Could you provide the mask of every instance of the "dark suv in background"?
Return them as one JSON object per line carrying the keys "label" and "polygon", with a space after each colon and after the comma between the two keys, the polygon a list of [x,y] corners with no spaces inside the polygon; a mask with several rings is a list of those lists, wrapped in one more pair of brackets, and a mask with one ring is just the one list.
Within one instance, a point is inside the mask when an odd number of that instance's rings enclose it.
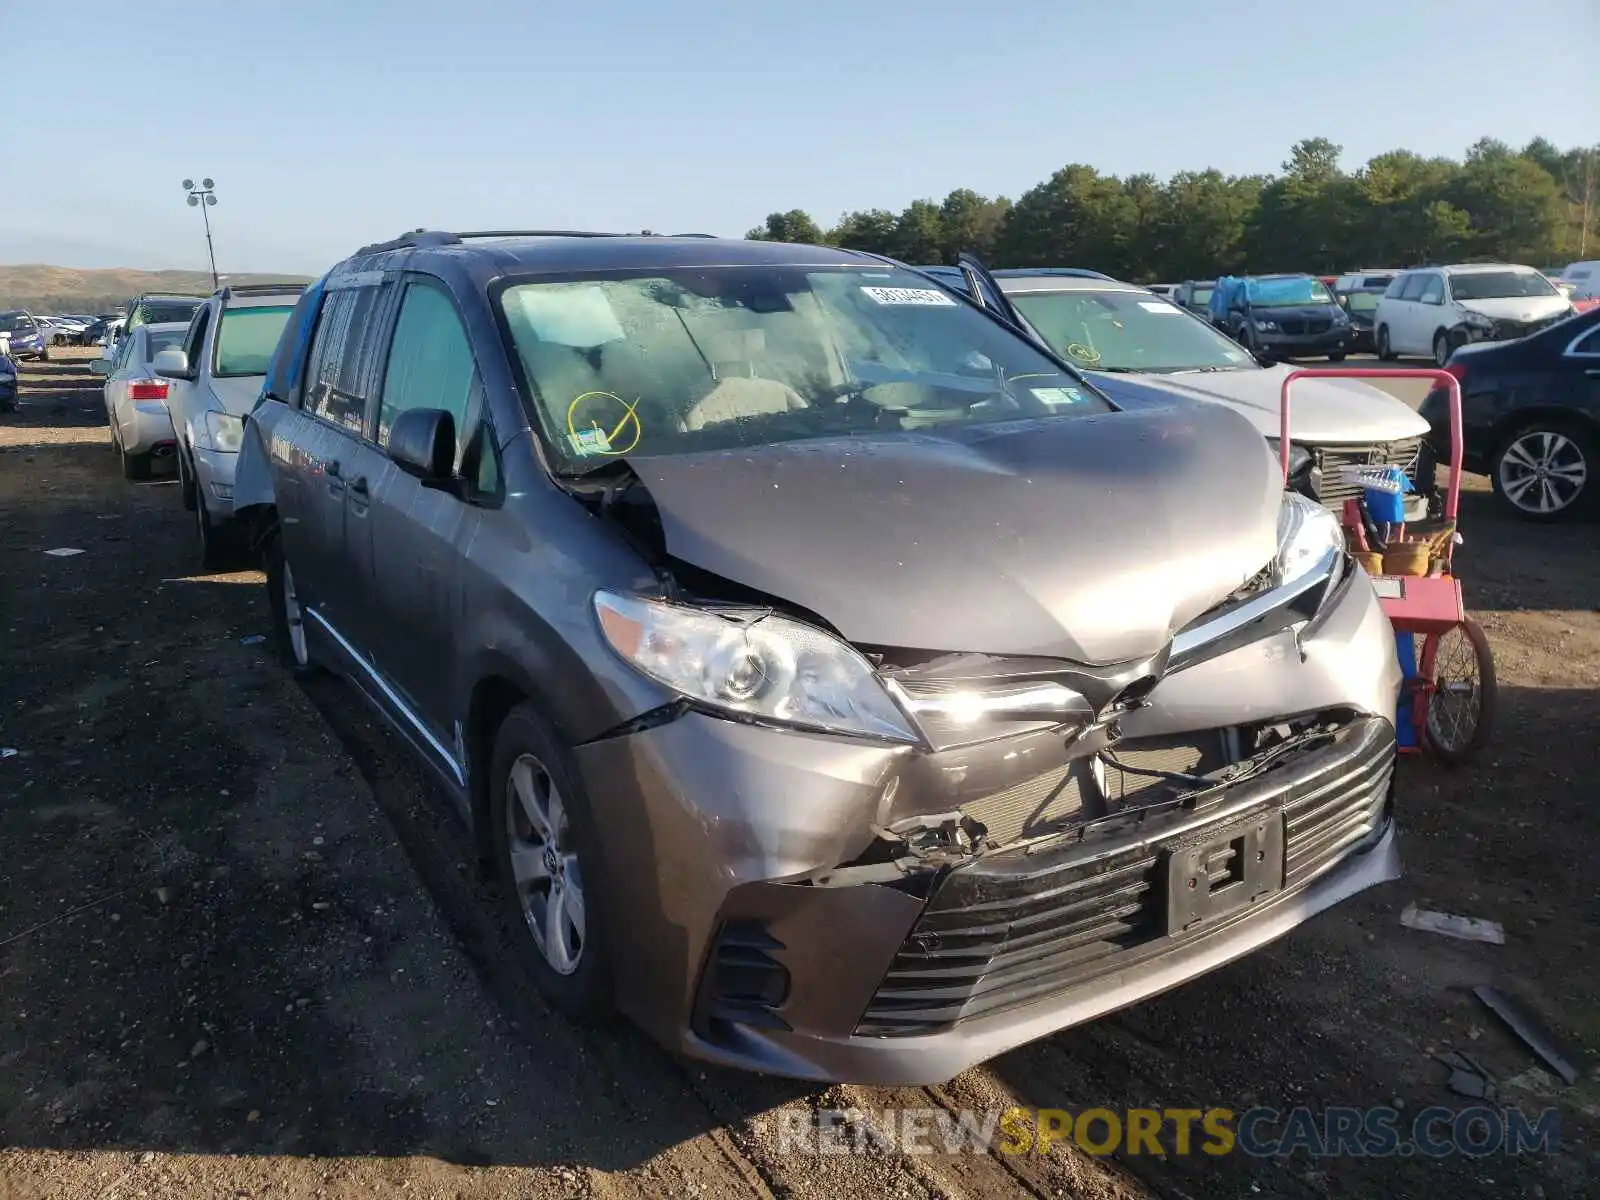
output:
{"label": "dark suv in background", "polygon": [[242,435],[233,499],[264,555],[276,642],[292,670],[341,672],[443,782],[494,869],[526,969],[556,1007],[581,1018],[619,1007],[672,1049],[722,1063],[803,1077],[922,1084],[1184,981],[1259,946],[1399,869],[1391,812],[1398,669],[1390,627],[1330,511],[1284,489],[1276,460],[1248,420],[1222,405],[1155,402],[1124,410],[1052,351],[910,268],[874,255],[823,247],[691,237],[416,233],[362,250],[306,290],[290,316]]}

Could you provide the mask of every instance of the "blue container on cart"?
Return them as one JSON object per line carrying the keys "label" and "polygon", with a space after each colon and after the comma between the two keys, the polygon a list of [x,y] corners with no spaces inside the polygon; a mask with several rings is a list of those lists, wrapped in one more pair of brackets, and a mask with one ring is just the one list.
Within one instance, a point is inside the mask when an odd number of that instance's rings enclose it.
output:
{"label": "blue container on cart", "polygon": [[1369,487],[1363,489],[1363,501],[1370,519],[1377,523],[1399,524],[1406,521],[1404,493],[1411,490],[1410,482],[1403,469],[1393,465],[1381,472],[1393,489]]}
{"label": "blue container on cart", "polygon": [[1396,633],[1397,654],[1402,671],[1403,681],[1396,716],[1396,741],[1400,748],[1416,748],[1417,741],[1412,708],[1413,700],[1410,681],[1417,677],[1417,668],[1414,635],[1407,633]]}

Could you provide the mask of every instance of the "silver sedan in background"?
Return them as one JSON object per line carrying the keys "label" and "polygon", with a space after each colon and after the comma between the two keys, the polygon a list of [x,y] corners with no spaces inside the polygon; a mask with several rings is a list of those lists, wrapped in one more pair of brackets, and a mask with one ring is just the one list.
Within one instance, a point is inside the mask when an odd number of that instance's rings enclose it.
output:
{"label": "silver sedan in background", "polygon": [[92,361],[90,370],[105,377],[104,401],[114,447],[120,458],[126,479],[148,479],[156,460],[171,458],[176,440],[166,404],[170,383],[154,374],[153,359],[158,352],[180,346],[188,325],[179,322],[141,326],[111,350],[111,356]]}

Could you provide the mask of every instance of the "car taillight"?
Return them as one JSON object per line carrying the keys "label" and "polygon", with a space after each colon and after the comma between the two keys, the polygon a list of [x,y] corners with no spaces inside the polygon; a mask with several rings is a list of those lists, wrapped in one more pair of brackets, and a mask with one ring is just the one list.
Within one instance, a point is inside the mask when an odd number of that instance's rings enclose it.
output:
{"label": "car taillight", "polygon": [[129,383],[129,399],[136,401],[152,401],[156,400],[165,401],[168,395],[168,382],[164,380],[136,380]]}

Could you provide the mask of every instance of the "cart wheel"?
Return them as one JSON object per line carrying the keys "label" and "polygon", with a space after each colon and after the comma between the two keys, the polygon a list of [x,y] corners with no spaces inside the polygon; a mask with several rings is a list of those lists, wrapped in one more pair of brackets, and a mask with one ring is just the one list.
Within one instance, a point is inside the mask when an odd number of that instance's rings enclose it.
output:
{"label": "cart wheel", "polygon": [[1433,684],[1425,697],[1426,713],[1424,728],[1427,744],[1436,757],[1448,765],[1460,765],[1470,760],[1487,742],[1491,735],[1497,706],[1497,685],[1490,644],[1481,626],[1470,617],[1443,634],[1429,634],[1423,647],[1422,676]]}

